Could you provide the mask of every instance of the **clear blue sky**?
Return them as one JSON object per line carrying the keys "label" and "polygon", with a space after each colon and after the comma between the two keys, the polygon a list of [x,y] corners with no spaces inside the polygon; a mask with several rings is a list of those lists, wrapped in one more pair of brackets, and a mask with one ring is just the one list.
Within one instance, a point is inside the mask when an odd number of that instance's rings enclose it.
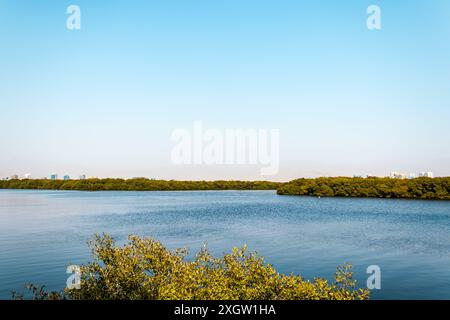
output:
{"label": "clear blue sky", "polygon": [[[51,1],[0,0],[0,114],[2,133],[0,137],[0,176],[30,173],[36,177],[59,174],[125,177],[144,176],[171,179],[259,179],[259,169],[254,167],[186,166],[177,167],[171,164],[170,153],[173,146],[170,136],[174,128],[191,128],[194,120],[201,120],[206,128],[280,128],[280,173],[270,179],[283,180],[304,176],[370,174],[387,175],[391,171],[410,172],[432,170],[437,175],[450,175],[450,0],[349,1],[181,0],[141,1],[93,0]],[[382,30],[372,32],[366,28],[366,7],[371,4],[380,5],[382,12]],[[66,9],[71,3],[81,7],[82,30],[66,30]]]}

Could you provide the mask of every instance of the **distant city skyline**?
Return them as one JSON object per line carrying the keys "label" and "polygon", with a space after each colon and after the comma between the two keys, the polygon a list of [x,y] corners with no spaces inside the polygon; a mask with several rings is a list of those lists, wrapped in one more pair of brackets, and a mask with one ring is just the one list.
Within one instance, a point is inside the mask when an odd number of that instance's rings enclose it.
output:
{"label": "distant city skyline", "polygon": [[[207,1],[137,2],[132,5],[125,1],[26,1],[4,0],[0,4],[0,91],[0,116],[3,133],[0,137],[0,177],[29,174],[33,177],[49,177],[53,173],[74,178],[82,174],[89,176],[126,178],[142,176],[168,180],[261,180],[286,181],[301,177],[370,175],[388,176],[390,172],[433,172],[434,176],[450,176],[450,29],[450,2],[446,0],[422,1],[263,1]],[[257,164],[211,165],[206,164],[176,165],[170,160],[174,144],[170,136],[179,128],[191,129],[196,120],[201,120],[205,127],[222,132],[229,129],[279,130],[279,169],[275,175],[263,176]],[[372,3],[381,7],[381,30],[368,30],[366,9]],[[66,9],[73,3],[81,8],[81,30],[68,30]]]}
{"label": "distant city skyline", "polygon": [[[26,174],[22,176],[15,174],[5,177],[0,177],[1,180],[5,180],[20,179],[18,180],[27,179],[32,179],[40,180],[44,179],[57,180],[78,180],[93,179],[112,178],[135,179],[139,178],[152,179],[156,179],[153,177],[140,176],[130,177],[117,177],[111,176],[107,177],[89,176],[82,174],[75,178],[70,176],[71,175],[65,174],[61,179],[58,173],[54,173],[49,175],[49,177],[46,176],[42,177],[35,177],[30,174]],[[360,175],[361,174],[356,174],[351,177],[355,178],[384,177],[382,178],[388,177],[394,179],[414,179],[423,177],[430,178],[436,177],[432,171],[423,171],[418,173],[412,173],[408,174],[397,172],[392,172],[387,175],[378,176],[370,174]],[[270,178],[266,180],[271,180]]]}

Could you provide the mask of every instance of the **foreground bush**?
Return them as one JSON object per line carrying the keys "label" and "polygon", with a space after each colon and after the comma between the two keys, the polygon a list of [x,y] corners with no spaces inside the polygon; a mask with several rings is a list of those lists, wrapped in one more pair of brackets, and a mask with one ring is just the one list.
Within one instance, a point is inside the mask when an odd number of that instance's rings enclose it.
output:
{"label": "foreground bush", "polygon": [[45,293],[33,286],[36,299],[46,299],[64,298],[73,299],[159,299],[172,300],[203,299],[207,300],[220,299],[243,299],[247,300],[278,299],[307,299],[346,300],[365,299],[369,297],[369,291],[355,288],[356,281],[352,279],[351,266],[346,265],[337,269],[335,282],[331,283],[323,279],[316,279],[312,282],[304,280],[300,276],[279,274],[271,265],[265,263],[263,258],[254,253],[249,253],[245,247],[241,249],[236,248],[221,258],[215,258],[205,249],[201,250],[192,261],[186,260],[186,250],[180,249],[173,251],[168,250],[159,242],[153,239],[130,236],[127,244],[119,248],[109,235],[96,236],[90,244],[94,255],[94,261],[81,267],[81,289],[66,289],[63,294]]}

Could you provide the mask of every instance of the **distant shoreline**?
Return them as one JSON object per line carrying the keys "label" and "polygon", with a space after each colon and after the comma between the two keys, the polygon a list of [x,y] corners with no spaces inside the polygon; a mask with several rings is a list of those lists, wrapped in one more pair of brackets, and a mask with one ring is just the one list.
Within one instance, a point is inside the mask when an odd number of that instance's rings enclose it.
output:
{"label": "distant shoreline", "polygon": [[450,177],[434,178],[399,179],[371,177],[365,178],[331,177],[330,178],[298,179],[288,182],[219,180],[215,181],[188,181],[166,180],[154,180],[142,178],[128,179],[97,179],[75,180],[48,180],[44,179],[28,180],[14,180],[0,181],[0,189],[25,190],[97,191],[232,191],[271,190],[276,191],[278,195],[325,197],[364,198],[409,199],[434,200],[450,200]]}
{"label": "distant shoreline", "polygon": [[97,179],[75,180],[48,180],[44,179],[16,180],[0,181],[0,189],[17,189],[40,190],[63,190],[86,191],[195,191],[218,190],[276,190],[281,183],[277,182],[261,181],[227,181],[223,180],[211,181],[188,181],[166,180],[154,180],[142,178],[136,178],[134,179]]}
{"label": "distant shoreline", "polygon": [[380,178],[376,177],[362,178],[332,177],[333,178],[297,179],[290,182],[281,184],[277,189],[277,194],[282,195],[328,197],[363,198],[405,199],[436,200],[450,200],[450,177],[434,178],[397,179],[391,178]]}

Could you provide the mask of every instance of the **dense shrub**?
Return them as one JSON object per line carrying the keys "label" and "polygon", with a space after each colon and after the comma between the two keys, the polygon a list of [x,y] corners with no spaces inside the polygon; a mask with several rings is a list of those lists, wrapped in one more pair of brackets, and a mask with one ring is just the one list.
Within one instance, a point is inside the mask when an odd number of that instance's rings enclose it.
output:
{"label": "dense shrub", "polygon": [[279,183],[266,181],[232,181],[228,180],[210,181],[197,181],[155,180],[143,178],[136,178],[134,179],[97,179],[75,180],[57,180],[35,179],[14,180],[0,181],[0,189],[23,189],[68,190],[93,191],[111,190],[124,191],[155,191],[210,190],[274,190],[278,187]]}
{"label": "dense shrub", "polygon": [[289,195],[326,196],[353,197],[401,198],[418,199],[431,199],[450,200],[450,177],[440,178],[393,179],[389,178],[377,178],[377,177],[363,178],[331,177],[333,178],[299,179],[286,183],[280,185],[277,189],[277,193],[281,195]]}
{"label": "dense shrub", "polygon": [[255,300],[270,299],[309,300],[313,299],[342,300],[368,299],[369,291],[355,288],[356,282],[352,278],[351,265],[345,265],[339,268],[336,273],[335,281],[331,283],[323,279],[316,279],[310,282],[297,275],[284,275],[279,273],[270,265],[265,263],[263,258],[254,253],[249,253],[245,247],[240,249],[236,248],[221,258],[215,258],[205,249],[201,250],[192,261],[186,259],[186,250],[179,249],[174,251],[167,250],[159,241],[130,235],[128,243],[123,246],[117,246],[109,235],[96,236],[91,243],[94,260],[90,263],[81,267],[81,289],[66,289],[64,293],[44,293],[34,286],[36,299],[53,299],[57,298],[78,299],[156,299],[161,300],[184,299],[204,299],[208,300],[223,299],[236,299]]}

